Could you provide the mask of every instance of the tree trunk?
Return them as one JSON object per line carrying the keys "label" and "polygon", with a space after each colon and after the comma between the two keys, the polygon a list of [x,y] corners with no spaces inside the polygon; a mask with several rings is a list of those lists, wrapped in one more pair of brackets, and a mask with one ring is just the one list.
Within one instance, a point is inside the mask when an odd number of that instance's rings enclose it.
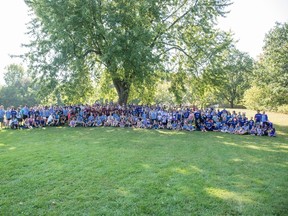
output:
{"label": "tree trunk", "polygon": [[230,108],[234,108],[234,100],[230,100]]}
{"label": "tree trunk", "polygon": [[130,89],[131,84],[124,80],[122,80],[118,78],[114,78],[113,81],[113,83],[116,89],[118,96],[118,103],[121,105],[126,105],[128,100]]}

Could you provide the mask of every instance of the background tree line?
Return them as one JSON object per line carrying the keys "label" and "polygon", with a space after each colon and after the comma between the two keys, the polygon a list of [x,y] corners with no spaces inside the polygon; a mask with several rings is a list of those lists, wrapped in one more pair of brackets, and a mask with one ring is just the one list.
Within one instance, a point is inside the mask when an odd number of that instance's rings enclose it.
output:
{"label": "background tree line", "polygon": [[[236,49],[231,32],[223,32],[216,28],[217,17],[226,15],[225,7],[232,3],[228,0],[215,1],[209,0],[167,0],[159,2],[155,0],[131,1],[126,0],[114,1],[103,0],[65,1],[25,0],[31,11],[32,18],[29,27],[29,33],[31,37],[31,43],[26,45],[30,50],[22,57],[28,61],[28,70],[24,72],[20,65],[10,65],[6,68],[5,77],[5,85],[0,88],[0,103],[6,106],[28,103],[90,103],[97,100],[118,102],[122,104],[131,102],[140,103],[147,103],[194,104],[203,107],[214,104],[234,106],[244,105],[248,108],[276,110],[283,112],[287,111],[288,98],[287,87],[287,48],[287,23],[282,24],[278,23],[266,34],[262,55],[255,61],[247,54]],[[13,77],[17,73],[23,75],[12,78],[19,83],[9,81],[9,77]]]}

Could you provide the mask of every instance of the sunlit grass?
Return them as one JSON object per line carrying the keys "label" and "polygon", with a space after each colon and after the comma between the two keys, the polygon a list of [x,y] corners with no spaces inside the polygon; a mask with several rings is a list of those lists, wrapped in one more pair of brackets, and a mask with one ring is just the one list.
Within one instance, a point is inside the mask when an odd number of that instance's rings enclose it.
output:
{"label": "sunlit grass", "polygon": [[124,129],[118,128],[69,128],[65,127],[17,131],[5,130],[0,131],[0,215],[285,215],[288,210],[288,178],[287,174],[288,162],[288,148],[287,135],[281,135],[275,138],[248,136],[241,136],[218,133],[186,132]]}

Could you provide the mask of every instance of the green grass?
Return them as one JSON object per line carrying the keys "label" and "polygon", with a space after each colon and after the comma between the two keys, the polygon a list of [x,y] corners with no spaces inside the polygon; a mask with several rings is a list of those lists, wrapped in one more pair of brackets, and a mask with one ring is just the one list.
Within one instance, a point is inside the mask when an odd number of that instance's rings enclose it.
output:
{"label": "green grass", "polygon": [[283,133],[276,138],[232,135],[213,132],[208,133],[194,132],[178,132],[113,128],[49,128],[18,131],[0,130],[0,215],[287,215],[288,209],[288,135]]}

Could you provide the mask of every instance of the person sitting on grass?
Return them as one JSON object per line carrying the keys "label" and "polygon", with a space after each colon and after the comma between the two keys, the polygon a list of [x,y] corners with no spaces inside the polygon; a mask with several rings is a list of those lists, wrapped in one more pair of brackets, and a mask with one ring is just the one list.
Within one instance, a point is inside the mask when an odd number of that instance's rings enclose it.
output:
{"label": "person sitting on grass", "polygon": [[85,127],[86,125],[83,118],[80,114],[77,114],[76,121],[76,126],[81,126]]}
{"label": "person sitting on grass", "polygon": [[234,129],[234,134],[239,134],[241,129],[240,123],[237,123],[237,124]]}
{"label": "person sitting on grass", "polygon": [[229,126],[229,127],[227,132],[231,134],[234,134],[234,128],[232,124]]}
{"label": "person sitting on grass", "polygon": [[213,120],[210,119],[206,121],[205,124],[206,131],[213,131]]}
{"label": "person sitting on grass", "polygon": [[276,131],[274,127],[272,127],[268,132],[268,136],[271,137],[276,137]]}
{"label": "person sitting on grass", "polygon": [[254,135],[254,137],[257,133],[255,125],[254,127],[253,125],[249,132],[250,135]]}
{"label": "person sitting on grass", "polygon": [[192,125],[192,121],[191,123],[188,123],[188,127],[189,131],[195,131],[197,129]]}
{"label": "person sitting on grass", "polygon": [[31,124],[30,123],[30,119],[28,118],[26,118],[24,122],[23,129],[32,129],[33,128]]}
{"label": "person sitting on grass", "polygon": [[162,121],[160,121],[159,124],[159,129],[164,129],[165,127]]}
{"label": "person sitting on grass", "polygon": [[119,127],[122,128],[126,127],[125,126],[125,120],[123,119],[121,119],[119,123]]}
{"label": "person sitting on grass", "polygon": [[244,135],[248,134],[249,130],[249,126],[246,122],[244,125],[245,126],[242,126],[238,133],[240,135]]}
{"label": "person sitting on grass", "polygon": [[89,127],[93,126],[94,121],[94,117],[92,113],[91,112],[87,120],[87,126]]}
{"label": "person sitting on grass", "polygon": [[94,126],[99,127],[103,125],[103,123],[100,116],[97,116],[94,121]]}
{"label": "person sitting on grass", "polygon": [[46,127],[46,123],[43,117],[40,116],[39,119],[40,123],[40,127]]}
{"label": "person sitting on grass", "polygon": [[213,131],[215,132],[219,132],[221,129],[221,124],[214,123],[213,126]]}
{"label": "person sitting on grass", "polygon": [[152,128],[154,129],[158,129],[159,127],[159,125],[157,121],[155,120],[154,120]]}
{"label": "person sitting on grass", "polygon": [[48,118],[47,121],[46,125],[47,124],[49,126],[53,125],[54,121],[54,118],[52,113],[51,113]]}
{"label": "person sitting on grass", "polygon": [[76,122],[77,124],[75,117],[73,117],[69,124],[70,127],[76,127]]}
{"label": "person sitting on grass", "polygon": [[263,135],[263,131],[260,125],[258,124],[256,128],[256,135],[258,136],[262,136]]}
{"label": "person sitting on grass", "polygon": [[148,129],[152,129],[152,125],[153,126],[150,120],[151,119],[147,119],[146,128]]}
{"label": "person sitting on grass", "polygon": [[206,128],[204,124],[205,123],[200,123],[200,128],[201,132],[207,132]]}
{"label": "person sitting on grass", "polygon": [[38,117],[40,116],[36,117],[35,121],[34,119],[33,127],[35,128],[39,128],[40,126],[40,117]]}
{"label": "person sitting on grass", "polygon": [[13,129],[19,129],[19,123],[16,117],[13,117],[10,122],[10,128]]}
{"label": "person sitting on grass", "polygon": [[224,123],[220,131],[224,133],[227,133],[229,128],[227,124],[225,123]]}
{"label": "person sitting on grass", "polygon": [[142,124],[141,120],[139,119],[138,119],[136,124],[136,128],[141,128]]}
{"label": "person sitting on grass", "polygon": [[183,126],[182,125],[182,130],[190,131],[188,125],[187,120],[185,120]]}

